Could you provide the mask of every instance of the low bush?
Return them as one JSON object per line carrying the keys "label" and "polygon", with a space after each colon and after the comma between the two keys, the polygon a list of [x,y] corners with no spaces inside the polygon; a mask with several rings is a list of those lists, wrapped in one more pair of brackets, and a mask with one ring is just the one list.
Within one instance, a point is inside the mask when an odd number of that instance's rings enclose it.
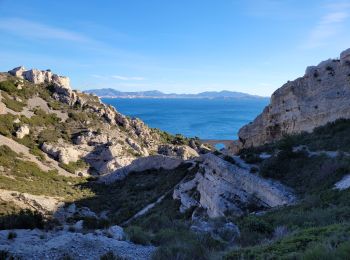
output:
{"label": "low bush", "polygon": [[81,160],[79,160],[75,162],[69,162],[69,164],[66,164],[60,163],[59,166],[69,172],[75,174],[78,170],[83,169],[88,167],[88,164],[84,161],[80,159]]}
{"label": "low bush", "polygon": [[94,217],[84,217],[83,220],[83,227],[86,229],[91,229],[89,230],[98,229],[102,229],[106,228],[110,226],[110,222],[106,219],[98,219]]}
{"label": "low bush", "polygon": [[10,240],[12,240],[16,238],[17,237],[17,233],[12,231],[11,230],[8,234],[7,238]]}
{"label": "low bush", "polygon": [[103,254],[100,258],[100,260],[125,260],[128,258],[125,258],[115,254],[115,253],[112,252],[114,251],[108,251],[107,253]]}
{"label": "low bush", "polygon": [[2,90],[10,94],[13,93],[17,92],[17,88],[14,81],[10,80],[6,80],[8,81],[4,81],[0,82],[0,90]]}
{"label": "low bush", "polygon": [[130,226],[126,228],[125,231],[129,240],[134,243],[136,244],[149,245],[151,242],[151,236],[141,228],[137,226]]}
{"label": "low bush", "polygon": [[20,112],[22,111],[25,104],[22,102],[17,101],[11,98],[7,94],[3,93],[2,94],[2,101],[6,106],[8,108],[16,112]]}
{"label": "low bush", "polygon": [[29,210],[21,210],[20,212],[9,215],[1,216],[0,219],[0,230],[9,229],[26,229],[43,228],[44,226],[44,219],[42,215],[38,212],[34,212]]}

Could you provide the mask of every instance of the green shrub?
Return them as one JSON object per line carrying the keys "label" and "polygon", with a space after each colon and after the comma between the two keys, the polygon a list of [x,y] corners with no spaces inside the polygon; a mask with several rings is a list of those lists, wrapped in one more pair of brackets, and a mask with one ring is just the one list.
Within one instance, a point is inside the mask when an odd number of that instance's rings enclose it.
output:
{"label": "green shrub", "polygon": [[2,101],[6,106],[8,108],[16,112],[20,112],[22,111],[25,104],[22,102],[17,101],[11,98],[7,94],[3,93],[2,92],[2,97],[3,97]]}
{"label": "green shrub", "polygon": [[26,229],[43,228],[44,224],[44,219],[42,215],[38,212],[33,212],[29,210],[22,210],[19,212],[14,214],[2,216],[0,218],[0,230],[7,229]]}
{"label": "green shrub", "polygon": [[84,161],[80,159],[81,160],[79,160],[75,162],[69,162],[69,164],[66,164],[60,163],[59,166],[69,172],[74,174],[75,173],[80,169],[84,169],[84,168],[88,167],[88,164]]}
{"label": "green shrub", "polygon": [[7,238],[10,240],[12,240],[16,238],[17,237],[17,233],[16,233],[12,231],[11,230],[8,234]]}
{"label": "green shrub", "polygon": [[0,260],[11,260],[16,258],[13,258],[9,252],[4,250],[0,250]]}
{"label": "green shrub", "polygon": [[4,115],[0,115],[0,134],[5,135],[3,136],[11,137],[15,132],[15,125],[13,122],[17,117],[11,114],[6,114]]}
{"label": "green shrub", "polygon": [[125,231],[130,241],[136,244],[149,245],[151,241],[151,237],[147,232],[143,231],[140,227],[136,226],[130,226],[126,228]]}
{"label": "green shrub", "polygon": [[126,258],[119,256],[113,253],[113,251],[108,251],[108,252],[101,256],[100,259],[101,260],[126,260]]}
{"label": "green shrub", "polygon": [[2,90],[8,92],[10,94],[15,93],[17,92],[17,88],[14,82],[15,81],[9,80],[5,81],[0,82],[0,90]]}
{"label": "green shrub", "polygon": [[236,160],[235,162],[234,158],[230,157],[232,156],[225,155],[223,159],[228,162],[232,164],[236,164]]}
{"label": "green shrub", "polygon": [[109,221],[106,219],[98,219],[94,217],[84,217],[83,220],[83,226],[85,229],[89,229],[91,230],[96,229],[100,229],[107,228],[111,225]]}

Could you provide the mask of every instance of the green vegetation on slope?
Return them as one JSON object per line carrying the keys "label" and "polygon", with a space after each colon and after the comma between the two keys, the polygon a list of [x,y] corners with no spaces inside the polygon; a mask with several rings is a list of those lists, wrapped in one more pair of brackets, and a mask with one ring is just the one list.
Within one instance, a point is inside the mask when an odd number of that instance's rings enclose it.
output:
{"label": "green vegetation on slope", "polygon": [[169,191],[186,176],[195,173],[188,171],[189,164],[184,164],[173,170],[166,170],[162,169],[158,170],[148,170],[141,172],[135,172],[131,173],[123,180],[107,185],[101,183],[91,182],[84,184],[83,187],[91,190],[94,192],[95,196],[76,202],[79,205],[88,207],[94,211],[99,212],[106,210],[109,211],[110,220],[114,223],[120,224],[127,220],[143,208],[149,204],[156,201],[160,197]]}
{"label": "green vegetation on slope", "polygon": [[[339,120],[318,128],[312,133],[305,133],[293,136],[287,136],[278,142],[260,147],[242,150],[241,157],[260,166],[260,174],[264,177],[276,179],[295,190],[299,196],[299,200],[297,204],[268,211],[262,215],[251,215],[232,219],[240,227],[241,235],[238,241],[239,247],[227,255],[227,259],[275,259],[279,258],[286,259],[341,259],[350,252],[350,245],[347,241],[350,237],[350,190],[340,191],[334,189],[334,184],[345,175],[350,173],[350,156],[341,153],[333,158],[323,154],[310,156],[305,149],[294,153],[293,148],[304,144],[311,150],[339,151],[348,152],[350,140],[346,134],[350,129],[350,120]],[[270,158],[262,160],[258,157],[262,152],[273,154]]]}
{"label": "green vegetation on slope", "polygon": [[19,155],[14,152],[7,146],[0,146],[0,165],[4,168],[4,172],[0,176],[0,189],[14,190],[15,191],[24,192],[36,195],[41,195],[56,196],[64,198],[67,201],[74,201],[86,197],[92,196],[95,194],[87,188],[82,189],[78,184],[82,184],[86,182],[86,180],[81,178],[71,178],[58,175],[56,171],[52,171],[46,172],[40,169],[35,163],[27,161]]}

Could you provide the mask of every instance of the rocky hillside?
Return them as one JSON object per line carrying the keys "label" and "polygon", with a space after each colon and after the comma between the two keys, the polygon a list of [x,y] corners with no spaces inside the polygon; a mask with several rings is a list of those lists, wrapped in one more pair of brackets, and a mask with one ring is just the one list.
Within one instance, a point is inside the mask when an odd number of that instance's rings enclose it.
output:
{"label": "rocky hillside", "polygon": [[[284,137],[280,140],[262,146],[241,150],[239,155],[231,156],[210,149],[196,140],[190,140],[180,135],[173,136],[147,126],[140,120],[126,117],[113,108],[104,104],[95,96],[72,90],[68,78],[59,76],[50,71],[28,70],[20,67],[0,75],[0,259],[20,258],[25,259],[147,259],[276,259],[280,257],[299,259],[315,252],[322,256],[327,252],[328,259],[339,259],[348,252],[350,235],[349,201],[350,193],[350,153],[349,120],[339,120],[308,133]],[[341,61],[328,61],[346,69],[344,54]],[[328,110],[341,111],[336,102]]]}
{"label": "rocky hillside", "polygon": [[[139,157],[157,154],[175,154],[183,160],[198,155],[196,151],[188,146],[188,140],[181,138],[176,138],[158,130],[149,128],[141,120],[134,118],[129,118],[116,111],[114,107],[103,104],[98,97],[72,90],[68,78],[53,74],[50,70],[42,71],[34,69],[26,71],[22,66],[5,73],[0,74],[1,106],[0,110],[2,127],[1,134],[22,144],[42,156],[41,151],[58,162],[62,172],[66,171],[82,175],[92,174],[97,175],[107,174],[129,164]],[[195,143],[191,141],[192,147],[197,148]]]}
{"label": "rocky hillside", "polygon": [[310,132],[315,128],[326,124],[340,118],[350,118],[350,108],[349,104],[350,96],[350,48],[340,54],[340,59],[330,59],[322,62],[316,66],[312,66],[307,68],[304,76],[293,81],[289,81],[284,85],[272,94],[270,103],[258,117],[251,123],[241,128],[238,134],[239,137],[238,148],[246,148],[252,146],[257,146],[277,140],[285,135],[299,133],[304,131]]}

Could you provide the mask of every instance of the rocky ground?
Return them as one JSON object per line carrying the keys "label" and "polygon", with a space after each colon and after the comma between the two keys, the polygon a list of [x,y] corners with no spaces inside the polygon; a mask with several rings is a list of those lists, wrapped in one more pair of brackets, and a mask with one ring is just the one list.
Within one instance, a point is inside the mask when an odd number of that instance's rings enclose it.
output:
{"label": "rocky ground", "polygon": [[[0,250],[11,252],[12,255],[21,259],[62,259],[70,257],[70,259],[89,259],[93,260],[97,259],[109,252],[124,259],[150,259],[152,252],[156,249],[152,246],[146,246],[136,245],[132,243],[114,238],[112,232],[97,230],[92,233],[85,233],[62,231],[50,231],[46,232],[38,229],[30,230],[20,229],[22,230],[4,230],[0,231]],[[8,240],[9,234],[15,234],[16,237]]]}

